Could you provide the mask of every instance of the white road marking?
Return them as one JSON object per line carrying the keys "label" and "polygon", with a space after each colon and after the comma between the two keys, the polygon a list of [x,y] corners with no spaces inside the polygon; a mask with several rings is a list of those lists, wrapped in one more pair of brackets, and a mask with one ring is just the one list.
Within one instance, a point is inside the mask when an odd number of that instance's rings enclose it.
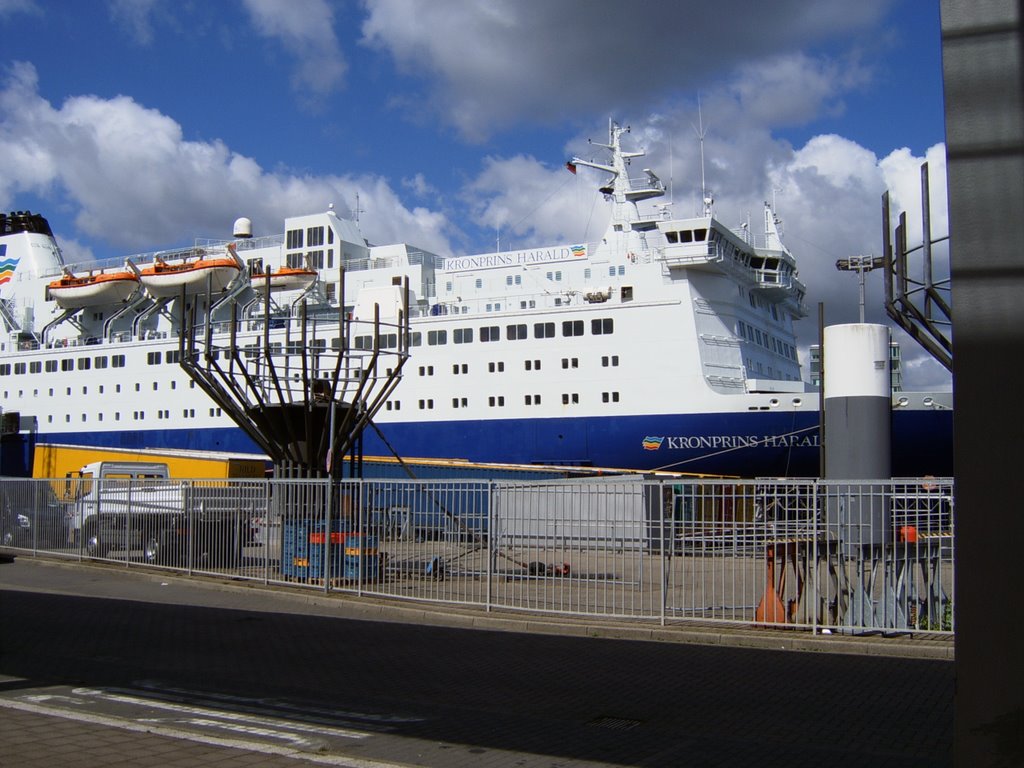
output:
{"label": "white road marking", "polygon": [[254,715],[234,713],[202,707],[166,702],[123,694],[112,693],[86,688],[76,688],[71,692],[78,695],[93,697],[112,702],[129,704],[180,713],[202,719],[207,718],[216,718],[229,721],[244,722],[302,732],[353,739],[364,739],[371,733],[334,727],[296,723],[277,718],[264,718]]}
{"label": "white road marking", "polygon": [[58,707],[49,707],[23,701],[0,698],[0,708],[14,709],[40,715],[105,726],[138,733],[150,734],[228,748],[245,750],[344,768],[408,768],[404,764],[347,757],[338,755],[313,754],[286,747],[253,741],[205,735],[151,723],[141,724],[117,718],[66,710]]}

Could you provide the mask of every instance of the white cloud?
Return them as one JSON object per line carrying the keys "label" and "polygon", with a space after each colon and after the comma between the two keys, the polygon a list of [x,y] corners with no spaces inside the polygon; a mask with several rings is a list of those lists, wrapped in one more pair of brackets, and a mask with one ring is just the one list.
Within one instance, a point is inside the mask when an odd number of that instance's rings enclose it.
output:
{"label": "white cloud", "polygon": [[109,13],[113,21],[126,30],[133,39],[140,45],[147,45],[152,42],[154,33],[152,18],[161,0],[108,0]]}
{"label": "white cloud", "polygon": [[401,240],[444,253],[448,251],[449,223],[442,214],[422,208],[406,209],[386,180],[377,177],[303,176],[267,172],[252,159],[234,152],[221,141],[187,141],[178,122],[127,97],[104,99],[93,96],[73,97],[57,109],[38,94],[36,69],[25,63],[13,67],[6,82],[0,85],[0,154],[6,158],[5,173],[0,178],[0,208],[10,205],[21,191],[35,193],[76,211],[77,230],[123,249],[150,249],[188,242],[193,235],[217,236],[225,233],[239,214],[251,217],[259,234],[279,232],[285,216],[319,210],[334,202],[342,209],[354,204],[355,192],[360,192],[364,230],[369,238],[380,243]]}
{"label": "white cloud", "polygon": [[326,0],[242,0],[256,30],[265,37],[278,40],[285,50],[298,61],[291,83],[296,92],[305,95],[307,104],[314,107],[318,99],[341,86],[347,69],[347,65],[334,29],[334,12]]}
{"label": "white cloud", "polygon": [[[403,70],[429,82],[430,88],[419,107],[456,126],[466,137],[477,139],[526,119],[548,121],[604,113],[610,108],[633,109],[679,92],[708,87],[736,68],[766,69],[766,83],[774,67],[777,85],[790,69],[807,67],[778,54],[865,28],[879,19],[891,0],[863,0],[852,6],[844,0],[783,0],[755,5],[746,0],[718,0],[712,14],[700,0],[683,0],[627,6],[616,0],[554,0],[542,3],[523,3],[516,0],[452,0],[442,3],[411,0],[364,0],[368,15],[362,29],[364,43],[389,54]],[[814,87],[784,92],[787,97],[814,97],[817,101],[835,106],[828,94],[831,79],[850,88],[854,67],[817,66],[817,80],[804,81]]]}
{"label": "white cloud", "polygon": [[0,17],[17,13],[41,13],[41,10],[35,0],[0,0]]}

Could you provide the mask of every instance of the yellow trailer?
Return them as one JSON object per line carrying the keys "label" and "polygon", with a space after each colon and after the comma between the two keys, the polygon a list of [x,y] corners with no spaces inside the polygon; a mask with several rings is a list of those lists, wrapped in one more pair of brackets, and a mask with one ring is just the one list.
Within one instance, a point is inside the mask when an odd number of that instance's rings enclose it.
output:
{"label": "yellow trailer", "polygon": [[270,465],[269,458],[258,454],[237,454],[214,452],[165,449],[118,449],[56,444],[37,444],[34,449],[33,466],[33,478],[63,479],[76,474],[85,466],[100,461],[113,461],[156,462],[166,464],[171,478],[221,479],[240,478],[264,478]]}

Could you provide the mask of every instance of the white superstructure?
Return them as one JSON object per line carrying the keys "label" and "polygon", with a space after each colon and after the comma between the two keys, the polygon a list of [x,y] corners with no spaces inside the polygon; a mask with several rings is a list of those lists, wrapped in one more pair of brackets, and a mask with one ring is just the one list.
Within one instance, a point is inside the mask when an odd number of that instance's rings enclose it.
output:
{"label": "white superstructure", "polygon": [[[52,442],[236,450],[253,449],[239,429],[194,385],[178,365],[181,304],[211,305],[213,320],[239,312],[243,322],[238,344],[260,354],[287,356],[286,328],[303,300],[311,322],[338,314],[340,299],[354,321],[372,319],[373,307],[409,278],[411,323],[410,356],[401,381],[375,419],[380,435],[368,433],[368,451],[500,461],[580,463],[760,474],[804,472],[816,462],[818,397],[802,381],[792,323],[805,314],[803,287],[792,255],[780,240],[776,215],[766,203],[761,233],[730,229],[715,219],[709,205],[699,218],[669,218],[666,207],[645,209],[640,205],[665,193],[652,170],[630,177],[630,162],[644,153],[622,150],[623,127],[611,125],[607,164],[576,158],[568,165],[597,168],[613,216],[601,240],[446,258],[405,244],[370,245],[355,222],[328,211],[286,219],[283,236],[249,239],[244,225],[235,240],[200,241],[191,249],[134,256],[110,264],[66,265],[44,219],[24,213],[6,217],[0,241],[0,397],[4,413],[18,413],[18,432]],[[353,322],[348,340],[332,339],[330,344],[359,350],[372,342]],[[270,319],[271,349],[256,352],[265,317]],[[96,299],[108,290],[111,302]]]}

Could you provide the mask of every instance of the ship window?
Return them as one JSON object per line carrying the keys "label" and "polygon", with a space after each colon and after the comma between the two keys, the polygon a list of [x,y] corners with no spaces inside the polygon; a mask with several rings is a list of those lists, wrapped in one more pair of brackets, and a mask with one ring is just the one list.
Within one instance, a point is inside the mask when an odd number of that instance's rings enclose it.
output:
{"label": "ship window", "polygon": [[156,365],[161,363],[161,356],[160,352],[151,352],[147,354],[147,365]]}
{"label": "ship window", "polygon": [[679,232],[680,238],[680,242],[684,243],[688,243],[693,241],[693,232],[690,230],[684,230]]}
{"label": "ship window", "polygon": [[421,410],[426,409],[433,409],[434,404],[432,399],[419,399],[419,407]]}
{"label": "ship window", "polygon": [[408,339],[409,346],[414,347],[422,345],[422,332],[411,332]]}
{"label": "ship window", "polygon": [[482,288],[482,282],[483,282],[481,278],[477,278],[475,281],[475,287],[479,289],[480,288]]}
{"label": "ship window", "polygon": [[321,245],[324,243],[324,228],[322,227],[311,227],[306,230],[307,244],[309,247]]}
{"label": "ship window", "polygon": [[541,405],[541,397],[538,393],[534,395],[525,395],[525,401],[526,405]]}
{"label": "ship window", "polygon": [[489,396],[489,407],[504,407],[504,396]]}
{"label": "ship window", "polygon": [[362,335],[354,338],[354,348],[368,350],[373,348],[373,337],[370,335]]}
{"label": "ship window", "polygon": [[25,374],[27,369],[26,363],[22,362],[18,362],[20,363],[15,363],[14,368],[14,374]]}
{"label": "ship window", "polygon": [[385,334],[381,336],[381,347],[387,349],[392,349],[398,347],[398,336],[394,332],[389,334]]}
{"label": "ship window", "polygon": [[447,331],[443,330],[437,330],[435,331],[428,331],[428,335],[427,342],[429,346],[444,345],[447,343]]}
{"label": "ship window", "polygon": [[54,372],[57,370],[58,364],[56,360],[46,360],[44,367],[46,372]]}
{"label": "ship window", "polygon": [[555,335],[555,327],[553,322],[549,322],[545,323],[534,323],[534,338],[553,338]]}
{"label": "ship window", "polygon": [[126,361],[124,355],[113,355],[111,360],[112,364],[112,367],[117,368],[124,367]]}
{"label": "ship window", "polygon": [[486,326],[480,328],[480,341],[483,342],[500,341],[500,326]]}
{"label": "ship window", "polygon": [[78,370],[89,370],[91,367],[91,358],[84,357],[77,360],[77,366]]}
{"label": "ship window", "polygon": [[666,232],[666,238],[668,243],[673,244],[678,244],[678,233],[673,231],[671,232]]}
{"label": "ship window", "polygon": [[165,362],[168,363],[175,363],[175,364],[180,362],[180,350],[172,350],[165,352]]}
{"label": "ship window", "polygon": [[286,248],[290,249],[303,247],[303,232],[300,228],[293,230],[288,230],[286,234]]}
{"label": "ship window", "polygon": [[62,359],[61,362],[61,371],[70,371],[74,369],[74,361],[70,359]]}
{"label": "ship window", "polygon": [[473,328],[458,328],[453,330],[453,340],[454,344],[469,343],[473,341]]}
{"label": "ship window", "polygon": [[525,360],[525,370],[541,370],[541,360]]}
{"label": "ship window", "polygon": [[579,404],[579,397],[578,393],[563,393],[562,397],[562,401],[564,405],[573,404]]}
{"label": "ship window", "polygon": [[700,242],[705,241],[707,237],[707,228],[699,228],[694,230],[694,242]]}
{"label": "ship window", "polygon": [[591,321],[591,333],[595,335],[605,335],[613,333],[613,318],[598,318]]}
{"label": "ship window", "polygon": [[504,361],[499,361],[497,362],[491,362],[488,364],[489,368],[489,372],[504,372]]}
{"label": "ship window", "polygon": [[579,367],[578,362],[579,364],[578,358],[562,358],[562,368],[565,369],[573,368],[574,369]]}
{"label": "ship window", "polygon": [[40,373],[42,370],[42,361],[34,361],[29,364],[29,369],[30,373]]}
{"label": "ship window", "polygon": [[619,365],[619,356],[615,355],[613,356],[602,356],[602,367],[615,367]]}
{"label": "ship window", "polygon": [[98,356],[94,358],[94,365],[96,369],[103,369],[107,368],[108,364],[108,358],[105,356]]}
{"label": "ship window", "polygon": [[317,250],[315,251],[311,251],[306,254],[307,265],[311,268],[316,269],[323,269],[324,265],[323,250]]}
{"label": "ship window", "polygon": [[630,286],[623,286],[620,290],[620,297],[622,302],[632,301],[633,297],[633,288]]}
{"label": "ship window", "polygon": [[527,338],[527,326],[524,324],[506,325],[506,338],[509,340],[518,340]]}
{"label": "ship window", "polygon": [[0,375],[6,376],[11,374],[11,368],[10,364],[0,364]]}
{"label": "ship window", "polygon": [[567,337],[572,336],[582,336],[584,333],[584,322],[581,320],[577,320],[573,321],[562,321],[562,335]]}

